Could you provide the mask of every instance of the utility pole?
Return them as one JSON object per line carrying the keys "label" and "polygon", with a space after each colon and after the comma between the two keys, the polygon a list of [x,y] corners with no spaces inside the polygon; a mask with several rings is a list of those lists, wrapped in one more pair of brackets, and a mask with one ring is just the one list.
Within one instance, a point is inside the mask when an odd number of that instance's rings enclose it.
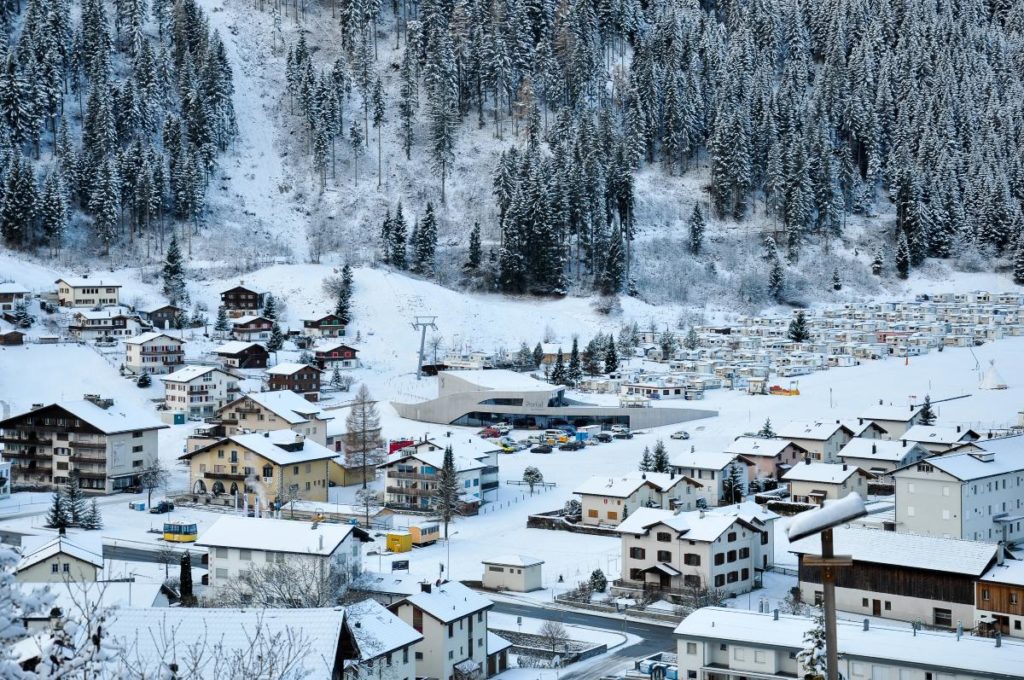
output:
{"label": "utility pole", "polygon": [[421,331],[421,341],[419,349],[418,365],[417,370],[417,380],[420,380],[422,375],[422,368],[424,360],[425,340],[425,336],[427,329],[437,330],[436,321],[437,316],[415,316],[412,324],[413,328]]}

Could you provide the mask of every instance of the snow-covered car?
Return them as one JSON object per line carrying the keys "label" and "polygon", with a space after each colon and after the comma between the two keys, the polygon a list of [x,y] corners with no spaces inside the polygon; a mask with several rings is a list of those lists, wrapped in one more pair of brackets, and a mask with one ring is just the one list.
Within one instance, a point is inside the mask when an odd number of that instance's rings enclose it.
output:
{"label": "snow-covered car", "polygon": [[608,443],[612,441],[613,437],[612,433],[606,432],[599,432],[594,438],[597,442],[604,443]]}
{"label": "snow-covered car", "polygon": [[616,439],[633,439],[633,434],[628,431],[621,431],[615,432],[612,436]]}
{"label": "snow-covered car", "polygon": [[529,449],[533,453],[540,453],[545,454],[554,452],[552,446],[546,444],[542,444]]}
{"label": "snow-covered car", "polygon": [[573,440],[568,442],[564,443],[559,446],[559,449],[565,451],[575,451],[585,449],[585,444],[581,441]]}
{"label": "snow-covered car", "polygon": [[689,433],[683,430],[672,433],[670,436],[671,439],[682,440],[688,440],[690,437]]}
{"label": "snow-covered car", "polygon": [[629,431],[629,427],[622,425],[613,425],[610,429],[611,433],[625,432]]}

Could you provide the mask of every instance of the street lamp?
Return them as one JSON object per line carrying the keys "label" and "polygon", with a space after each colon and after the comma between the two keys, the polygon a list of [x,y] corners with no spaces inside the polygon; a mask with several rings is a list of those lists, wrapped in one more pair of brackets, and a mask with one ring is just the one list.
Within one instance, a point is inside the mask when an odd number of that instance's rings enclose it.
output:
{"label": "street lamp", "polygon": [[835,585],[836,568],[852,565],[852,557],[848,555],[835,555],[833,549],[833,528],[867,515],[863,500],[858,493],[852,493],[843,498],[825,502],[820,508],[797,515],[787,528],[787,535],[791,543],[814,534],[821,534],[821,556],[805,555],[802,564],[820,567],[822,575],[827,667],[827,680],[838,680],[838,663]]}

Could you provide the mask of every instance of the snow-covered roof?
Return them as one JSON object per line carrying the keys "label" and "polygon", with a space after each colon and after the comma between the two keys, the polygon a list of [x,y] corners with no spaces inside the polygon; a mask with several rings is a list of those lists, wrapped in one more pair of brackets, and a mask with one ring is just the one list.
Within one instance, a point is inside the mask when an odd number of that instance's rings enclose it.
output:
{"label": "snow-covered roof", "polygon": [[[253,643],[257,635],[263,643],[257,647],[269,651],[294,636],[298,648],[291,650],[302,654],[297,676],[325,679],[335,677],[335,664],[341,639],[345,611],[341,607],[310,609],[246,609],[202,608],[120,609],[107,622],[105,632],[114,645],[124,649],[130,660],[138,659],[156,666],[161,659],[166,659],[168,640],[174,640],[177,662],[196,672],[196,677],[215,677],[216,666],[238,655],[254,654]],[[188,650],[206,650],[191,656]],[[196,663],[194,670],[189,662]]]}
{"label": "snow-covered roof", "polygon": [[707,512],[728,516],[735,516],[750,522],[757,520],[763,523],[767,523],[779,519],[780,515],[753,501],[744,501],[736,504],[711,508]]}
{"label": "snow-covered roof", "polygon": [[786,439],[751,437],[742,436],[737,438],[724,449],[725,453],[737,454],[749,456],[761,456],[774,457],[780,455],[786,447],[791,445],[803,450],[801,447]]}
{"label": "snow-covered roof", "polygon": [[114,287],[121,288],[121,284],[109,280],[97,279],[93,279],[86,277],[64,277],[57,280],[55,283],[65,282],[70,287],[74,288],[89,287]]}
{"label": "snow-covered roof", "polygon": [[168,427],[153,416],[149,411],[117,402],[105,409],[85,399],[60,402],[43,407],[56,407],[62,409],[105,434],[114,434],[140,430],[163,429]]}
{"label": "snow-covered roof", "polygon": [[977,439],[979,435],[973,430],[955,426],[937,426],[915,425],[902,434],[901,439],[913,442],[944,444],[950,445],[971,439]]}
{"label": "snow-covered roof", "polygon": [[406,601],[412,604],[443,623],[448,623],[470,615],[477,612],[492,607],[493,603],[487,598],[470,589],[461,583],[453,581],[431,587],[429,593],[421,591],[407,598]]}
{"label": "snow-covered roof", "polygon": [[980,576],[978,581],[1019,586],[1024,586],[1024,560],[1014,559],[1007,559],[1001,564],[994,564],[984,575]]}
{"label": "snow-covered roof", "polygon": [[99,309],[79,309],[74,311],[73,315],[76,319],[79,318],[90,320],[112,319],[118,317],[133,317],[138,316],[128,308],[121,306],[112,306]]}
{"label": "snow-covered roof", "polygon": [[188,365],[160,378],[164,382],[186,383],[213,372],[219,372],[230,378],[232,376],[219,367],[213,366]]}
{"label": "snow-covered roof", "polygon": [[[386,467],[398,462],[404,461],[413,458],[439,470],[443,467],[444,450],[436,450],[434,451],[419,451],[401,456],[377,467]],[[486,465],[478,460],[455,454],[453,448],[453,462],[457,472],[461,472],[479,469]]]}
{"label": "snow-covered roof", "polygon": [[789,481],[801,481],[834,484],[841,484],[856,473],[868,474],[855,465],[833,464],[813,462],[809,464],[803,463],[795,465],[783,475],[783,479]]}
{"label": "snow-covered roof", "polygon": [[663,524],[677,531],[683,539],[704,542],[713,542],[738,521],[742,521],[753,529],[754,527],[740,517],[735,515],[696,511],[677,514],[670,510],[651,508],[639,508],[633,512],[616,527],[616,532],[624,534],[643,535],[653,526]]}
{"label": "snow-covered roof", "polygon": [[853,438],[836,454],[840,458],[848,458],[867,459],[894,462],[900,462],[918,447],[916,442],[900,440],[886,440],[859,438]]}
{"label": "snow-covered roof", "polygon": [[[996,647],[991,639],[928,630],[915,632],[908,624],[890,627],[873,622],[866,631],[862,622],[839,619],[837,628],[838,648],[841,657],[872,662],[939,670],[947,669],[977,678],[1007,680],[1019,678],[1019,669],[1024,666],[1024,645],[1004,638],[1000,647]],[[706,607],[695,610],[674,629],[677,636],[686,639],[780,648],[798,651],[804,647],[804,636],[814,625],[813,619],[801,616],[781,615],[774,621],[772,615],[746,610],[718,607]]]}
{"label": "snow-covered roof", "polygon": [[223,411],[229,409],[241,399],[249,399],[280,417],[291,425],[307,422],[310,418],[329,419],[333,417],[324,412],[321,407],[290,390],[280,390],[269,392],[254,392],[243,395],[240,399],[222,408]]}
{"label": "snow-covered roof", "polygon": [[505,554],[500,556],[481,560],[482,564],[490,564],[524,568],[543,564],[545,560],[520,554]]}
{"label": "snow-covered roof", "polygon": [[58,536],[24,554],[18,564],[15,571],[19,572],[58,554],[64,554],[93,565],[99,568],[103,568],[103,559],[101,555],[91,551],[71,541],[65,536]]}
{"label": "snow-covered roof", "polygon": [[1024,445],[1024,439],[1017,437],[974,442],[976,446],[981,446],[983,451],[955,453],[929,457],[926,463],[960,480],[967,481],[1016,472],[1024,470],[1024,456],[1020,455]]}
{"label": "snow-covered roof", "polygon": [[244,341],[230,341],[222,344],[212,350],[213,354],[224,355],[234,355],[245,351],[255,345],[262,347],[260,343]]}
{"label": "snow-covered roof", "polygon": [[922,406],[915,407],[894,405],[888,405],[876,404],[866,409],[859,417],[864,420],[881,421],[906,422],[910,420],[920,413]]}
{"label": "snow-covered roof", "polygon": [[254,518],[230,515],[221,517],[209,528],[200,535],[195,545],[201,546],[224,547],[265,551],[326,556],[333,554],[353,531],[353,525],[320,522],[315,524],[283,519]]}
{"label": "snow-covered roof", "polygon": [[724,453],[701,451],[672,452],[673,445],[669,444],[670,466],[678,468],[688,468],[718,470],[722,470],[738,458],[736,453]]}
{"label": "snow-covered roof", "polygon": [[401,595],[410,596],[421,591],[421,578],[407,574],[399,576],[388,572],[379,573],[364,571],[353,583],[353,587],[359,590],[367,592],[375,592],[393,595]]}
{"label": "snow-covered roof", "polygon": [[165,333],[154,331],[150,331],[127,339],[123,342],[127,344],[143,344],[157,339],[163,337],[176,343],[184,343],[185,341],[179,338],[176,338]]}
{"label": "snow-covered roof", "polygon": [[[338,454],[322,445],[289,429],[245,434],[235,434],[185,454],[179,458],[187,459],[201,452],[224,445],[224,442],[232,442],[253,452],[277,465],[284,466],[335,458]],[[297,450],[289,450],[283,447],[295,445],[300,442],[302,446]]]}
{"label": "snow-covered roof", "polygon": [[488,630],[487,637],[487,649],[488,655],[491,655],[511,647],[512,643],[504,638]]}
{"label": "snow-covered roof", "polygon": [[482,389],[493,390],[541,391],[547,392],[558,389],[558,386],[537,380],[527,375],[508,370],[496,369],[494,370],[452,370],[440,371],[439,376],[449,375],[471,383]]}
{"label": "snow-covered roof", "polygon": [[12,282],[0,283],[0,294],[28,294],[29,290],[19,284]]}
{"label": "snow-covered roof", "polygon": [[455,455],[477,459],[488,456],[501,450],[495,439],[486,439],[463,432],[447,432],[441,433],[427,432],[418,440],[406,448],[410,449],[414,448],[419,451],[427,451],[432,447],[436,450],[443,451],[447,446],[451,446]]}
{"label": "snow-covered roof", "polygon": [[314,344],[314,345],[311,349],[315,352],[330,352],[330,351],[343,348],[358,352],[358,350],[343,342],[333,339],[326,339]]}
{"label": "snow-covered roof", "polygon": [[245,315],[231,319],[230,318],[230,323],[235,326],[248,324],[252,322],[258,320],[269,321],[271,320],[259,315]]}
{"label": "snow-covered roof", "polygon": [[682,476],[674,476],[666,473],[644,472],[634,471],[620,477],[592,476],[575,489],[574,493],[582,495],[592,495],[619,498],[628,498],[646,484],[652,484],[660,493],[689,478]]}
{"label": "snow-covered roof", "polygon": [[96,607],[127,607],[133,605],[137,607],[150,606],[156,603],[162,587],[160,583],[110,581],[98,582],[69,582],[40,583],[28,582],[17,582],[12,585],[27,594],[35,590],[45,588],[53,598],[51,603],[36,610],[29,610],[25,615],[30,618],[49,618],[53,607],[59,608],[66,613],[75,611],[85,604]]}
{"label": "snow-covered roof", "polygon": [[349,629],[355,638],[361,661],[369,660],[418,642],[424,637],[411,626],[373,599],[368,599],[346,607]]}
{"label": "snow-covered roof", "polygon": [[845,429],[852,435],[848,427],[839,422],[821,422],[805,423],[791,422],[779,424],[776,429],[776,435],[782,438],[824,441],[832,438],[840,428]]}
{"label": "snow-covered roof", "polygon": [[[996,544],[894,532],[875,529],[847,526],[833,528],[834,554],[851,555],[854,561],[975,576],[980,576],[996,558],[999,548]],[[791,543],[789,551],[798,554],[821,555],[820,536],[812,535]]]}
{"label": "snow-covered roof", "polygon": [[302,363],[280,363],[273,367],[266,370],[267,375],[291,375],[302,370],[311,368],[315,370],[320,371],[317,367]]}

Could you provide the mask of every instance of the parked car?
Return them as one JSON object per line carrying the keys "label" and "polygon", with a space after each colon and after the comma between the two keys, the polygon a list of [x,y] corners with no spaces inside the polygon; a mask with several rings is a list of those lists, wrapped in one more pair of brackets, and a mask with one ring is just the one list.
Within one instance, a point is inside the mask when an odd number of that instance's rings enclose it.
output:
{"label": "parked car", "polygon": [[150,508],[149,512],[152,514],[161,514],[169,512],[174,510],[174,503],[166,500],[162,501]]}
{"label": "parked car", "polygon": [[545,454],[554,452],[552,446],[545,444],[541,444],[530,449],[532,453],[538,453]]}
{"label": "parked car", "polygon": [[585,442],[574,440],[564,443],[559,446],[559,449],[565,451],[575,451],[584,449],[586,447]]}
{"label": "parked car", "polygon": [[670,436],[671,439],[682,440],[688,440],[690,437],[689,433],[683,430],[672,433]]}
{"label": "parked car", "polygon": [[512,427],[506,423],[500,423],[493,426],[493,429],[495,429],[502,435],[507,435],[512,431]]}
{"label": "parked car", "polygon": [[613,425],[610,429],[612,433],[626,432],[630,429],[626,426],[622,425]]}
{"label": "parked car", "polygon": [[605,432],[599,432],[594,438],[597,442],[606,443],[611,442],[613,438],[612,434]]}
{"label": "parked car", "polygon": [[633,434],[628,431],[621,431],[615,432],[612,436],[616,439],[633,439]]}
{"label": "parked car", "polygon": [[501,434],[496,428],[490,427],[482,430],[478,433],[481,438],[493,438],[501,436]]}

